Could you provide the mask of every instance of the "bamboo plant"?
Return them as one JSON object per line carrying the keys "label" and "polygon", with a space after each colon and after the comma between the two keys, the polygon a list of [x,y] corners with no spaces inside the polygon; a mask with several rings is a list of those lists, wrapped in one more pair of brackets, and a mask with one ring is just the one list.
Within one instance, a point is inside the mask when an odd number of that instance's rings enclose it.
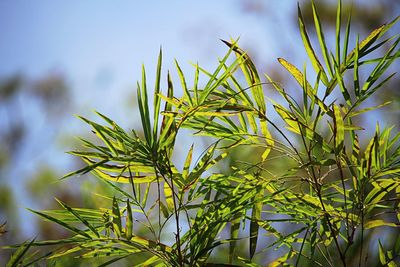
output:
{"label": "bamboo plant", "polygon": [[[388,103],[369,106],[367,100],[394,78],[395,74],[387,73],[394,61],[400,56],[398,35],[386,36],[386,32],[397,22],[398,18],[377,28],[364,38],[350,34],[351,14],[345,19],[340,0],[337,7],[335,43],[327,45],[322,23],[315,3],[311,4],[317,42],[312,43],[299,6],[298,11],[299,32],[312,69],[298,68],[282,57],[278,61],[295,83],[285,86],[266,74],[261,76],[249,55],[238,46],[237,40],[223,41],[228,49],[214,70],[208,71],[195,63],[193,81],[187,79],[179,64],[175,61],[178,83],[162,70],[162,54],[160,50],[154,83],[149,84],[144,66],[141,80],[137,85],[137,97],[142,129],[126,131],[105,115],[97,113],[103,124],[81,117],[98,139],[98,143],[82,139],[82,149],[69,152],[85,162],[86,166],[63,177],[79,176],[89,173],[113,189],[114,195],[107,195],[110,205],[96,209],[74,208],[59,200],[60,210],[30,211],[69,230],[72,236],[61,240],[28,241],[18,246],[7,266],[25,266],[67,257],[74,257],[104,266],[120,261],[136,266],[258,266],[268,261],[269,266],[365,266],[371,259],[371,249],[376,251],[382,265],[393,266],[399,261],[400,238],[398,233],[395,246],[383,238],[374,248],[371,236],[382,228],[398,231],[400,216],[400,157],[399,134],[394,127],[381,127],[378,122],[374,133],[369,133],[356,123],[359,117]],[[195,141],[185,155],[178,157],[184,162],[182,168],[177,167],[176,148],[180,146],[178,133],[183,129],[189,129]],[[256,151],[257,157],[243,158],[227,167],[226,162],[238,148]],[[207,136],[212,143],[196,161],[193,156],[201,144],[197,136]],[[219,260],[210,255],[221,247],[226,247],[229,253],[220,253]],[[52,247],[44,255],[37,249],[43,246]],[[287,168],[274,168],[275,162],[282,162]],[[265,92],[267,87],[276,91],[273,97]],[[179,86],[184,95],[178,97],[174,90]]]}

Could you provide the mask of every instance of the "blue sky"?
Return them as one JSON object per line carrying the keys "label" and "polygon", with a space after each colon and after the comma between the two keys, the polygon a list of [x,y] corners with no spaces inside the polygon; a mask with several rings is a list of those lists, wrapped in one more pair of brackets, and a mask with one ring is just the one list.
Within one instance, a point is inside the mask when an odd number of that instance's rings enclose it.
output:
{"label": "blue sky", "polygon": [[[1,1],[0,6],[0,29],[2,36],[0,43],[0,56],[3,62],[0,67],[0,74],[10,74],[16,71],[37,75],[54,67],[60,67],[72,74],[86,74],[105,67],[131,70],[135,66],[152,58],[161,44],[170,55],[177,55],[184,60],[192,60],[207,55],[213,57],[209,52],[218,52],[217,47],[221,46],[217,39],[241,36],[243,43],[252,42],[256,45],[261,45],[268,35],[268,28],[252,17],[241,12],[240,1],[152,1],[150,5],[132,1],[120,1],[116,4],[110,1],[16,1]],[[283,4],[277,4],[281,1],[273,1],[282,13]],[[280,25],[283,31],[290,25]]]}
{"label": "blue sky", "polygon": [[144,62],[150,71],[154,69],[159,47],[163,47],[165,68],[172,69],[175,56],[179,60],[184,70],[191,70],[189,63],[197,61],[203,66],[207,66],[226,51],[226,47],[218,40],[241,37],[240,44],[251,48],[261,58],[271,61],[278,57],[277,50],[283,43],[274,41],[274,35],[285,40],[292,29],[292,23],[285,18],[296,5],[287,5],[289,1],[270,0],[267,8],[270,16],[260,21],[256,16],[249,15],[243,12],[243,1],[154,1],[150,2],[128,1],[90,1],[21,1],[0,1],[0,31],[3,35],[0,39],[0,78],[18,72],[33,78],[56,71],[66,74],[80,103],[95,109],[101,108],[111,111],[113,106],[121,101],[120,97],[132,87],[139,78],[141,65]]}

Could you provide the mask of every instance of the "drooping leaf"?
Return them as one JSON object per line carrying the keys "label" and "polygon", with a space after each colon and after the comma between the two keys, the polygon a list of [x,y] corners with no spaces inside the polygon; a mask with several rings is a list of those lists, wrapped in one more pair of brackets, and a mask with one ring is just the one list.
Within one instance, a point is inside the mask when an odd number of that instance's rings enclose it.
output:
{"label": "drooping leaf", "polygon": [[375,219],[377,220],[371,220],[367,221],[364,225],[365,229],[369,229],[377,227],[387,226],[394,227],[398,227],[400,226],[395,223],[389,222],[379,219]]}
{"label": "drooping leaf", "polygon": [[[296,80],[299,84],[299,85],[303,87],[303,82],[304,78],[302,73],[293,65],[282,58],[278,58],[278,60],[282,65]],[[310,84],[308,83],[307,83],[305,88],[303,88],[308,96],[325,112],[328,114],[332,114],[329,108],[320,100],[316,94],[314,94],[313,90]]]}

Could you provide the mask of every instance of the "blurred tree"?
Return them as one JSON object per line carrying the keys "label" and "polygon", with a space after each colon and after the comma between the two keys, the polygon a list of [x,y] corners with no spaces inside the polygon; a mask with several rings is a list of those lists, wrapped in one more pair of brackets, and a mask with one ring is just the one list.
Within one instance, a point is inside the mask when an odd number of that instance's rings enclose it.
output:
{"label": "blurred tree", "polygon": [[[44,204],[43,199],[51,199],[54,193],[49,191],[49,185],[55,182],[62,174],[58,173],[52,165],[47,168],[41,167],[43,163],[38,156],[56,144],[55,138],[57,129],[64,121],[65,115],[70,114],[69,110],[70,98],[69,86],[61,73],[51,73],[36,80],[32,80],[19,74],[0,79],[0,193],[0,221],[1,227],[0,244],[10,244],[19,242],[27,237],[22,234],[27,232],[22,231],[21,227],[27,224],[26,218],[20,217],[22,207],[29,202],[34,206],[39,206],[45,208],[55,204],[50,201]],[[44,228],[40,226],[39,231],[33,230],[40,235],[48,237],[60,235],[60,232],[51,230],[55,226],[48,226]],[[4,265],[7,251],[0,250],[0,265]],[[35,166],[35,175],[29,180],[30,173],[29,166]],[[29,194],[26,195],[24,185],[27,179]],[[65,195],[71,194],[69,190],[64,190]],[[38,131],[39,135],[32,135],[33,131]],[[58,190],[61,191],[61,187],[58,183]],[[25,160],[29,158],[29,165]],[[36,136],[43,139],[36,139]],[[31,221],[30,225],[35,225]]]}
{"label": "blurred tree", "polygon": [[[374,1],[362,0],[345,0],[342,6],[343,14],[347,14],[351,13],[352,19],[352,33],[360,33],[360,38],[367,35],[373,30],[399,15],[400,9],[400,1],[386,0],[378,0]],[[290,19],[294,29],[298,27],[297,14],[296,5],[290,5],[292,15],[283,14],[275,9],[278,4],[259,0],[238,0],[239,8],[244,14],[251,15],[258,18],[260,22],[269,23],[276,21],[278,16],[283,16]],[[385,102],[391,100],[393,103],[390,108],[385,108],[375,112],[376,116],[384,116],[387,120],[388,125],[393,124],[400,130],[400,91],[396,89],[400,87],[400,83],[399,79],[393,79],[386,85],[386,89],[379,94],[374,95],[371,101]],[[323,21],[323,27],[328,31],[334,32],[336,23],[336,0],[314,0],[318,9],[320,17]],[[314,23],[313,15],[311,5],[311,1],[303,0],[298,2],[302,8],[302,14],[311,38],[317,43],[317,37],[313,27]],[[275,68],[275,62],[272,64],[268,64],[266,69],[277,81],[288,82],[282,74],[284,70]],[[256,62],[263,63],[265,60],[257,58],[257,50],[249,45],[244,45]],[[280,45],[278,48],[286,51],[277,52],[277,54],[285,54],[290,53],[295,46]],[[397,61],[391,67],[393,73],[400,68],[400,62]],[[400,26],[398,24],[388,31],[395,33],[400,31]],[[293,40],[293,37],[279,36],[283,40]],[[344,21],[343,26],[346,26]]]}

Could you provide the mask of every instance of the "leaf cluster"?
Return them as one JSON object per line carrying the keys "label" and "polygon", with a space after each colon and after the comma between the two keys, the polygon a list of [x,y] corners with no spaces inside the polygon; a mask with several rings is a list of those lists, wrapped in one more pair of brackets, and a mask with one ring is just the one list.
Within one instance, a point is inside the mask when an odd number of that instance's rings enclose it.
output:
{"label": "leaf cluster", "polygon": [[[352,121],[359,116],[389,103],[363,108],[365,102],[395,76],[386,72],[400,54],[397,46],[400,40],[398,36],[384,37],[386,32],[397,22],[398,18],[379,27],[362,40],[357,36],[353,49],[350,43],[351,13],[343,28],[341,4],[338,0],[334,50],[328,49],[317,7],[312,1],[312,11],[319,45],[320,57],[309,37],[300,8],[298,9],[299,31],[313,71],[301,70],[282,57],[278,61],[294,79],[303,97],[295,99],[284,86],[269,76],[261,77],[250,57],[237,44],[237,40],[223,41],[229,49],[212,72],[194,64],[193,82],[189,83],[179,64],[175,61],[183,96],[177,97],[174,91],[175,84],[168,71],[166,78],[166,88],[162,91],[162,51],[159,55],[154,87],[150,90],[144,66],[142,72],[142,80],[137,85],[137,97],[142,126],[141,132],[136,130],[126,131],[105,115],[97,113],[104,123],[100,124],[80,116],[98,138],[99,144],[82,139],[83,150],[69,152],[85,161],[87,166],[64,177],[90,173],[115,190],[115,196],[104,196],[110,199],[110,207],[95,209],[73,208],[60,201],[61,209],[34,213],[71,231],[72,237],[60,240],[39,241],[33,240],[20,245],[9,264],[26,266],[44,259],[54,259],[70,255],[80,258],[97,258],[104,266],[127,258],[137,266],[215,266],[210,257],[211,253],[226,243],[230,252],[223,261],[231,265],[258,266],[253,259],[264,256],[267,251],[280,248],[284,255],[275,252],[270,266],[310,264],[318,266],[336,266],[339,261],[344,267],[351,263],[350,251],[357,250],[359,264],[364,264],[368,256],[368,246],[363,244],[375,229],[399,226],[400,166],[399,134],[394,132],[392,127],[381,129],[378,123],[373,135],[364,147],[360,146],[359,136],[366,138],[364,129]],[[213,141],[196,162],[193,159],[195,144],[179,159],[184,159],[183,168],[177,168],[174,156],[180,144],[177,135],[183,129],[191,130],[194,136],[209,136]],[[218,166],[238,148],[261,151],[256,160],[249,161],[242,157],[240,167],[231,165],[225,173]],[[386,252],[379,242],[379,256],[382,264],[393,266],[400,252],[398,246]],[[54,250],[45,255],[35,254],[22,258],[29,247],[54,246]],[[280,101],[266,97],[265,86],[273,87],[280,96]],[[285,161],[290,168],[274,171],[273,164],[276,160]],[[260,241],[265,234],[272,241],[268,244]],[[240,251],[240,246],[247,242],[248,252]],[[149,102],[148,92],[153,92],[153,104]],[[314,84],[310,83],[310,73],[314,73]],[[373,57],[375,51],[381,51],[382,56]],[[206,81],[199,84],[199,76]],[[267,106],[272,108],[267,115]]]}

